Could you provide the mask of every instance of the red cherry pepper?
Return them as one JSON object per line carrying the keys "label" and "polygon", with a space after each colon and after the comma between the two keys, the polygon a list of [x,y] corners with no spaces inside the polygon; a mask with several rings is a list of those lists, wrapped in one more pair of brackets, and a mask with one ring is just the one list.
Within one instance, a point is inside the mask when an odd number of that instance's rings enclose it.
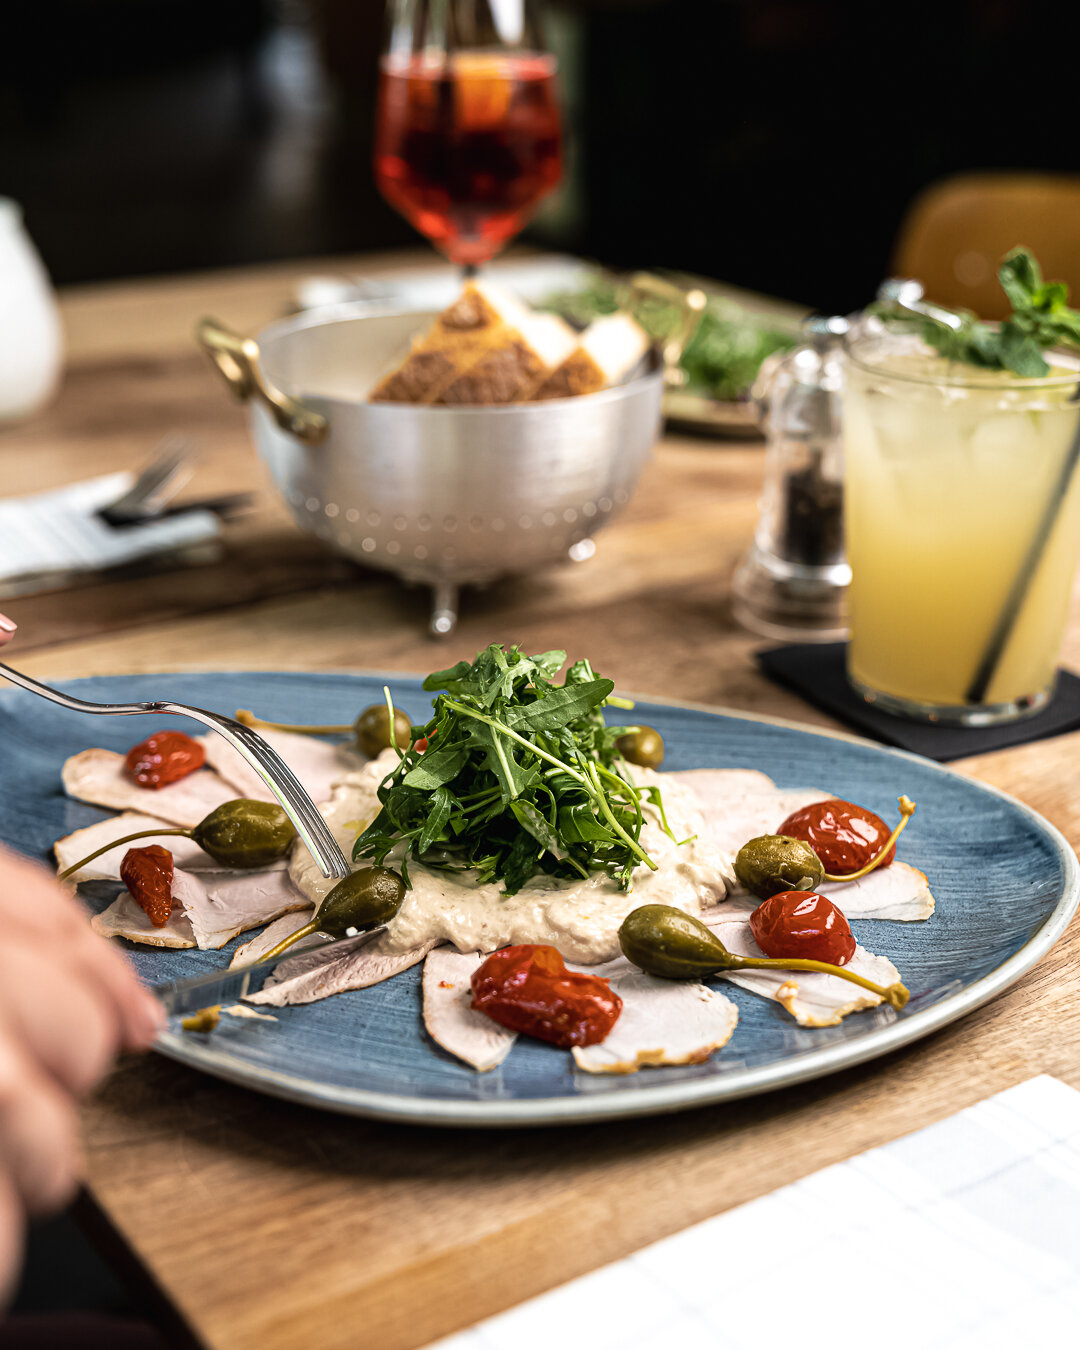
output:
{"label": "red cherry pepper", "polygon": [[152,735],[129,751],[125,761],[125,775],[139,786],[155,790],[180,780],[205,764],[205,750],[201,744],[183,733],[174,731],[165,731]]}
{"label": "red cherry pepper", "polygon": [[[857,871],[871,861],[886,843],[891,832],[882,819],[868,809],[840,799],[831,799],[810,805],[792,813],[777,829],[776,834],[804,840],[812,846],[829,874],[840,876]],[[888,850],[879,867],[887,867],[895,857],[895,845]]]}
{"label": "red cherry pepper", "polygon": [[168,921],[173,908],[172,886],[174,871],[174,862],[172,853],[158,844],[145,847],[129,849],[121,863],[120,876],[131,895],[146,913],[155,927],[163,927]]}
{"label": "red cherry pepper", "polygon": [[501,1025],[563,1047],[592,1045],[603,1041],[617,1021],[622,1009],[622,1000],[602,977],[569,971],[559,951],[546,945],[517,945],[492,953],[472,976],[473,1008],[483,1011]]}
{"label": "red cherry pepper", "polygon": [[845,965],[852,959],[857,944],[845,915],[826,897],[807,891],[785,891],[766,899],[751,915],[750,925],[755,941],[767,957],[776,958],[815,960],[835,965]]}

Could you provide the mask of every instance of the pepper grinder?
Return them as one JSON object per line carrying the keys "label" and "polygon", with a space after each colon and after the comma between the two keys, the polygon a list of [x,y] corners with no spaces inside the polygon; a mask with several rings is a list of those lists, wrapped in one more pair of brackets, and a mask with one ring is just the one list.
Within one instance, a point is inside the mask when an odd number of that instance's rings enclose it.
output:
{"label": "pepper grinder", "polygon": [[843,457],[841,433],[842,341],[849,327],[847,318],[813,317],[803,323],[804,340],[794,350],[766,361],[753,391],[762,411],[767,443],[764,489],[753,543],[737,567],[733,581],[733,610],[736,621],[749,630],[777,640],[834,641],[847,636],[845,599],[850,577],[843,541]]}

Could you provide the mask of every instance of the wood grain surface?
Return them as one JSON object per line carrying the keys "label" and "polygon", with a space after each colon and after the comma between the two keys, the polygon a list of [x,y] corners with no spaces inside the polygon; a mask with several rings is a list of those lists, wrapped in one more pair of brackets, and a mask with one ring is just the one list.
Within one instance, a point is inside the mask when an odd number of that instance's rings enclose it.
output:
{"label": "wood grain surface", "polygon": [[[746,1102],[647,1120],[567,1129],[488,1132],[430,1130],[326,1116],[227,1086],[157,1057],[123,1063],[86,1109],[88,1202],[101,1233],[106,1230],[174,1310],[176,1343],[226,1350],[410,1350],[715,1213],[930,1122],[1037,1072],[1051,1072],[1080,1088],[1080,943],[1075,926],[1049,957],[1006,996],[929,1039],[864,1068]],[[202,454],[192,493],[260,488],[259,511],[229,529],[224,561],[168,575],[130,578],[2,604],[22,626],[11,663],[45,678],[109,672],[225,668],[384,668],[424,671],[498,640],[583,652],[626,688],[832,725],[826,717],[761,678],[751,658],[760,641],[734,627],[729,608],[729,577],[755,522],[763,459],[761,448],[672,437],[663,442],[626,514],[601,536],[595,559],[466,594],[462,624],[451,644],[437,648],[425,635],[426,595],[334,557],[293,530],[270,495],[246,439],[242,415],[189,344],[190,327],[203,311],[248,329],[284,310],[303,263],[248,272],[86,289],[64,298],[72,361],[59,401],[38,420],[0,432],[0,480],[5,496],[140,463],[163,434],[179,430],[196,440]],[[1080,843],[1080,734],[967,760],[961,768],[1022,797]],[[1073,609],[1066,662],[1080,666],[1080,615]],[[320,262],[317,270],[374,270],[374,263]]]}

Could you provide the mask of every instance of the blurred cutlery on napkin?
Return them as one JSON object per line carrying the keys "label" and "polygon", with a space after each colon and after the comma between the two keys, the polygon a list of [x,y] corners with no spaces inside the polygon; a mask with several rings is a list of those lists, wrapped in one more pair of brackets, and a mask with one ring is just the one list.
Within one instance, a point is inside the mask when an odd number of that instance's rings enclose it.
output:
{"label": "blurred cutlery on napkin", "polygon": [[23,595],[85,582],[102,573],[139,564],[155,567],[211,561],[221,553],[219,516],[206,509],[183,510],[142,524],[113,528],[97,514],[131,489],[136,477],[130,473],[114,473],[43,493],[0,500],[0,597]]}

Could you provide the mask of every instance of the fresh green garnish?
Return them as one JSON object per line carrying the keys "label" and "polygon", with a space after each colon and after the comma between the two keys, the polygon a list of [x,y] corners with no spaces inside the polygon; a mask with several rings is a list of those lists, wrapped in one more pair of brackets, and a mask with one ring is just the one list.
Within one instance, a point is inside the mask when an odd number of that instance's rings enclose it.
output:
{"label": "fresh green garnish", "polygon": [[1027,379],[1045,376],[1051,371],[1043,351],[1061,346],[1080,347],[1080,313],[1068,307],[1068,286],[1061,282],[1044,282],[1038,263],[1029,249],[1020,246],[1007,253],[997,275],[1013,311],[1000,325],[989,325],[968,312],[956,312],[959,325],[954,328],[929,314],[917,319],[917,330],[924,341],[949,360],[962,361],[981,368],[1007,370]]}
{"label": "fresh green garnish", "polygon": [[[776,351],[790,349],[798,341],[793,335],[761,325],[732,301],[711,295],[698,328],[679,361],[687,377],[687,389],[723,401],[734,401],[749,390],[765,358]],[[541,307],[556,312],[576,326],[584,327],[592,320],[620,309],[628,299],[627,291],[614,280],[599,274],[582,290],[550,295]],[[654,341],[663,341],[683,318],[678,306],[654,300],[633,306],[634,316]]]}
{"label": "fresh green garnish", "polygon": [[[603,870],[628,891],[635,866],[656,867],[640,843],[644,800],[663,810],[658,788],[637,788],[625,777],[615,743],[628,727],[606,725],[601,709],[611,698],[614,682],[597,677],[587,661],[573,663],[561,684],[554,679],[567,658],[561,650],[528,657],[518,649],[491,645],[474,660],[428,676],[423,688],[439,692],[430,722],[413,728],[409,747],[399,746],[400,762],[378,788],[382,811],[355,842],[353,859],[372,858],[379,865],[403,843],[402,874],[408,879],[408,858],[450,871],[474,870],[480,882],[502,880],[506,894],[516,893],[537,872],[568,878]],[[414,747],[422,736],[430,743],[423,753]]]}

